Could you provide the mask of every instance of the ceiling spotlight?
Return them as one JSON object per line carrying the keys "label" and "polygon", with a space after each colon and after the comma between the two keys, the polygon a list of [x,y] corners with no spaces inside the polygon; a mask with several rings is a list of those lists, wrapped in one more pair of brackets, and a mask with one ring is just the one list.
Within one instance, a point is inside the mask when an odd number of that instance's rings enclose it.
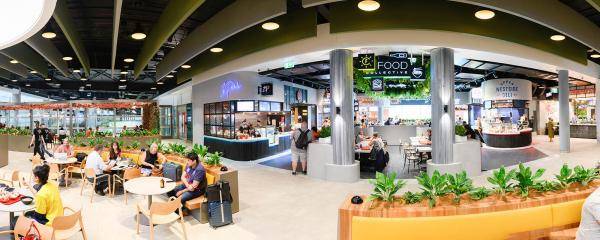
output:
{"label": "ceiling spotlight", "polygon": [[267,22],[262,24],[262,28],[266,30],[275,30],[279,28],[279,24],[274,22]]}
{"label": "ceiling spotlight", "polygon": [[91,84],[87,83],[89,84],[86,84],[87,87],[91,87]]}
{"label": "ceiling spotlight", "polygon": [[121,79],[118,81],[122,82],[126,82],[126,79]]}
{"label": "ceiling spotlight", "polygon": [[134,59],[130,58],[126,58],[124,59],[123,60],[123,61],[129,63],[134,62]]}
{"label": "ceiling spotlight", "polygon": [[143,30],[140,23],[136,23],[135,29],[131,35],[132,38],[136,40],[142,40],[146,38],[146,35]]}
{"label": "ceiling spotlight", "polygon": [[213,47],[215,48],[211,48],[210,51],[214,53],[219,53],[223,51],[223,49],[218,47]]}
{"label": "ceiling spotlight", "polygon": [[33,70],[31,70],[30,73],[33,74],[37,74],[37,71]]}
{"label": "ceiling spotlight", "polygon": [[42,33],[42,37],[48,39],[52,39],[56,37],[56,33],[48,31],[49,32],[46,32]]}
{"label": "ceiling spotlight", "polygon": [[49,78],[45,78],[46,81],[51,81],[51,79]]}
{"label": "ceiling spotlight", "polygon": [[594,58],[600,58],[600,54],[593,54],[589,57]]}
{"label": "ceiling spotlight", "polygon": [[165,83],[163,82],[157,82],[157,85],[163,85]]}
{"label": "ceiling spotlight", "polygon": [[75,69],[74,71],[73,69],[73,73],[80,73],[80,70],[79,69]]}
{"label": "ceiling spotlight", "polygon": [[14,82],[17,82],[19,80],[16,79],[14,79],[10,81]]}
{"label": "ceiling spotlight", "polygon": [[363,0],[358,3],[358,8],[364,11],[369,11],[367,12],[374,11],[380,8],[380,4],[377,1],[373,0]]}
{"label": "ceiling spotlight", "polygon": [[39,93],[39,90],[34,91],[37,93]]}
{"label": "ceiling spotlight", "polygon": [[172,78],[175,76],[173,75],[169,74],[165,76],[168,78]]}
{"label": "ceiling spotlight", "polygon": [[28,83],[24,85],[27,87],[28,87],[32,86]]}
{"label": "ceiling spotlight", "polygon": [[16,64],[19,63],[17,60],[14,59],[10,60],[11,65],[12,64]]}
{"label": "ceiling spotlight", "polygon": [[475,13],[475,17],[479,19],[486,20],[493,18],[495,15],[495,13],[493,11],[489,10],[480,10],[476,12]]}
{"label": "ceiling spotlight", "polygon": [[186,69],[188,69],[192,67],[189,65],[185,64],[181,66],[181,68]]}
{"label": "ceiling spotlight", "polygon": [[84,78],[79,79],[82,81],[86,81],[88,79]]}
{"label": "ceiling spotlight", "polygon": [[556,41],[562,41],[566,39],[567,38],[563,35],[557,34],[556,35],[552,35],[550,38],[551,40]]}
{"label": "ceiling spotlight", "polygon": [[156,90],[156,87],[151,87],[151,90]]}
{"label": "ceiling spotlight", "polygon": [[129,73],[126,71],[122,71],[119,73],[124,75]]}
{"label": "ceiling spotlight", "polygon": [[69,61],[73,60],[73,58],[69,56],[66,56],[62,58],[64,61]]}

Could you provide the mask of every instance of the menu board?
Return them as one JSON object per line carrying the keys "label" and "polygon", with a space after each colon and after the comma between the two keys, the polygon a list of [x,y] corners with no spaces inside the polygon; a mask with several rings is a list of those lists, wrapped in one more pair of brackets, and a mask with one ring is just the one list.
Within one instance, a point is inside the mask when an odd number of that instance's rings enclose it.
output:
{"label": "menu board", "polygon": [[259,111],[271,111],[270,102],[260,101],[259,104]]}
{"label": "menu board", "polygon": [[236,108],[237,111],[240,112],[250,112],[254,111],[254,101],[237,101]]}
{"label": "menu board", "polygon": [[271,102],[271,111],[276,112],[281,111],[281,103],[277,102]]}

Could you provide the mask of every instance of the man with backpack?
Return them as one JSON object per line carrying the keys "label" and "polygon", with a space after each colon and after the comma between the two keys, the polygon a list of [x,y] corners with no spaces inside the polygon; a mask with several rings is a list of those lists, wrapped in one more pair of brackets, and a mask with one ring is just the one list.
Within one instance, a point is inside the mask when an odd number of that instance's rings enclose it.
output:
{"label": "man with backpack", "polygon": [[301,127],[293,131],[292,136],[291,150],[292,162],[292,175],[296,175],[297,162],[300,160],[302,165],[302,173],[306,175],[307,153],[307,148],[309,143],[313,140],[311,132],[308,128],[308,125],[306,121],[302,121]]}

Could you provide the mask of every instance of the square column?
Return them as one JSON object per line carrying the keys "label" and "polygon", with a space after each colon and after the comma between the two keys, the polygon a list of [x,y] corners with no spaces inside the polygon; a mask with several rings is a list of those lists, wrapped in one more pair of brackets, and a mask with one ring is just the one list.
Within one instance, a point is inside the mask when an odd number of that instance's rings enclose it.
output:
{"label": "square column", "polygon": [[569,101],[569,74],[567,70],[558,70],[559,90],[559,136],[560,152],[564,152],[566,153],[570,152],[570,121],[569,110],[570,106]]}

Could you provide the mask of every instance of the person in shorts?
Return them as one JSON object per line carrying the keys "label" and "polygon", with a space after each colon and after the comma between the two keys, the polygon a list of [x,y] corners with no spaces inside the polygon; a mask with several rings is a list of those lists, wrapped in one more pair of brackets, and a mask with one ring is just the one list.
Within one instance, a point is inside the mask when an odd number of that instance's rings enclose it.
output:
{"label": "person in shorts", "polygon": [[311,131],[308,129],[308,125],[306,121],[302,121],[300,128],[294,130],[292,134],[291,152],[292,160],[291,158],[292,164],[292,175],[296,175],[297,164],[298,160],[301,162],[302,168],[302,173],[306,175],[307,154],[307,150],[308,144],[313,140]]}

